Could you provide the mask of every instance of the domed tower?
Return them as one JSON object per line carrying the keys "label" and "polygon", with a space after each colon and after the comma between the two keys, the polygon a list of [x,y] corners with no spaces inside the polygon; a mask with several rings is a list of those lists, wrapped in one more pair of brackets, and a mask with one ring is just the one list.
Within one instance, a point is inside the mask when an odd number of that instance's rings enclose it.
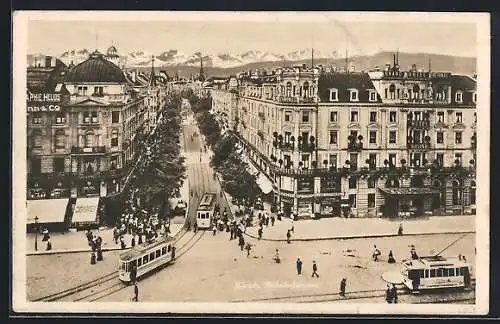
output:
{"label": "domed tower", "polygon": [[107,50],[105,58],[116,65],[119,65],[120,61],[120,57],[116,48],[114,45],[111,45]]}

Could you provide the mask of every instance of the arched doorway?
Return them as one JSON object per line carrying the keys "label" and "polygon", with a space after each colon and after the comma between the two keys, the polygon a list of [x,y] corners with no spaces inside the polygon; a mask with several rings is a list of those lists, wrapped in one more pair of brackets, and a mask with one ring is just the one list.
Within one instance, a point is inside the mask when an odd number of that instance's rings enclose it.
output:
{"label": "arched doorway", "polygon": [[[413,198],[410,202],[411,206],[414,208],[416,216],[420,216],[424,214],[424,203],[425,197],[418,195]],[[416,175],[411,178],[410,182],[410,186],[413,188],[420,188],[424,187],[424,180],[423,176],[419,175]]]}
{"label": "arched doorway", "polygon": [[463,189],[461,184],[459,180],[453,180],[452,185],[452,203],[455,207],[456,206],[462,205],[463,197]]}

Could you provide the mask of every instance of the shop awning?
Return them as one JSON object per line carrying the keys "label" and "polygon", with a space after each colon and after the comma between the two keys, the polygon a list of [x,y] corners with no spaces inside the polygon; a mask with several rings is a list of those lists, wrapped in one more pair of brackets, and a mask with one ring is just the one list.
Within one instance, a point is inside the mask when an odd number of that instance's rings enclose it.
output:
{"label": "shop awning", "polygon": [[273,190],[273,186],[271,182],[264,174],[260,173],[256,176],[256,182],[257,184],[264,194],[268,194]]}
{"label": "shop awning", "polygon": [[416,188],[412,187],[414,188],[379,188],[382,192],[388,195],[398,196],[405,195],[428,195],[439,194],[439,190],[434,189],[430,188]]}
{"label": "shop awning", "polygon": [[69,199],[43,199],[41,200],[27,200],[27,224],[35,224],[35,217],[38,217],[38,224],[55,223],[64,223],[65,215]]}
{"label": "shop awning", "polygon": [[72,220],[73,223],[84,223],[95,222],[97,217],[97,210],[100,197],[93,197],[91,198],[78,198],[76,202]]}

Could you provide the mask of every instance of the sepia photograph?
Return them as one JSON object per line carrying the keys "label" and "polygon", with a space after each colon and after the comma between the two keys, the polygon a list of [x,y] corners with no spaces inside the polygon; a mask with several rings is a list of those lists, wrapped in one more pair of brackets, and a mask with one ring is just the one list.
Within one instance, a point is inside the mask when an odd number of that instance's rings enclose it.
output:
{"label": "sepia photograph", "polygon": [[223,12],[17,11],[13,15],[12,303],[15,313],[130,313],[331,314],[476,315],[488,313],[489,297],[490,16],[484,13],[362,12]]}

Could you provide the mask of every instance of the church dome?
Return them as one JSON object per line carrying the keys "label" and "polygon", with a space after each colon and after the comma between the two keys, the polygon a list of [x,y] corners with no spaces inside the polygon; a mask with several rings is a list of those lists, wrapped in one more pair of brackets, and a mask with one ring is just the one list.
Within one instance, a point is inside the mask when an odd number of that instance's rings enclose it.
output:
{"label": "church dome", "polygon": [[127,83],[123,71],[118,66],[104,58],[104,55],[97,51],[96,52],[91,53],[88,59],[72,68],[67,75],[66,81],[75,83],[94,82]]}

